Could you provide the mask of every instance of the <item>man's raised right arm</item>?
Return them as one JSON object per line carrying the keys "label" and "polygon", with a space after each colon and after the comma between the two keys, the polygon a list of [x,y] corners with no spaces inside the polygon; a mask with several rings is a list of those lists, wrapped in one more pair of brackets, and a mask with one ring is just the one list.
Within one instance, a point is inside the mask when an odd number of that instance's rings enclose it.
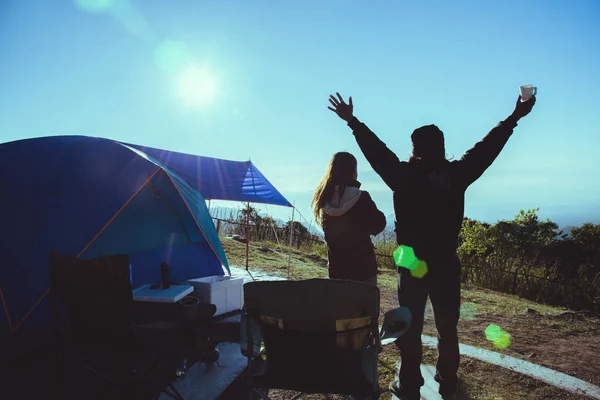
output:
{"label": "man's raised right arm", "polygon": [[366,125],[355,117],[348,122],[348,126],[352,129],[357,143],[363,154],[370,164],[373,169],[392,190],[396,190],[400,181],[400,174],[403,169],[405,162],[401,162],[398,158],[395,153],[390,150]]}

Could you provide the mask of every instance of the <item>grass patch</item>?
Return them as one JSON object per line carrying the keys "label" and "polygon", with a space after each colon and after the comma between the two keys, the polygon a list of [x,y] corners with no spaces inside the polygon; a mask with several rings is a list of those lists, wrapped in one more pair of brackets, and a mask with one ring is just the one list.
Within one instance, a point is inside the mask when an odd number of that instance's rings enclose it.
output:
{"label": "grass patch", "polygon": [[[290,278],[296,280],[315,278],[328,278],[327,265],[327,259],[315,253],[306,253],[300,249],[291,249],[285,245],[269,242],[251,242],[249,246],[249,269],[256,269],[275,276],[287,277],[288,269],[288,257],[290,268]],[[234,265],[245,266],[246,260],[246,244],[230,239],[222,238],[222,244],[230,264]]]}

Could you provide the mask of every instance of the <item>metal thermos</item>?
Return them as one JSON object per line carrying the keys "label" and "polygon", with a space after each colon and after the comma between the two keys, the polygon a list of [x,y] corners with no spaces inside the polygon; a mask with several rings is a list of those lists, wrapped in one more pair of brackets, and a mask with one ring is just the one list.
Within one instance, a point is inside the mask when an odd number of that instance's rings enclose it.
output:
{"label": "metal thermos", "polygon": [[167,290],[170,286],[169,279],[169,266],[167,262],[163,262],[162,264],[161,262],[161,274],[162,288]]}

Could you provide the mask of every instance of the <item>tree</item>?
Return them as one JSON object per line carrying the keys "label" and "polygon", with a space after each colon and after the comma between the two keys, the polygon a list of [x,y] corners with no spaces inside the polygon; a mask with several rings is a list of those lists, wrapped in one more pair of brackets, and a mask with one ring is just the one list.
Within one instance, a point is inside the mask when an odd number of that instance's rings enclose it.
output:
{"label": "tree", "polygon": [[481,257],[486,255],[490,247],[490,244],[488,239],[490,224],[481,222],[465,217],[463,221],[461,232],[459,239],[459,251],[463,256],[472,257]]}
{"label": "tree", "polygon": [[579,246],[583,249],[590,251],[600,251],[600,224],[585,223],[579,227],[572,228],[569,235],[575,242]]}
{"label": "tree", "polygon": [[273,217],[269,216],[264,216],[266,217],[262,217],[259,225],[263,225],[259,233],[259,240],[269,240],[274,241],[278,239],[279,234],[278,236],[277,232],[281,230],[277,221]]}
{"label": "tree", "polygon": [[237,225],[236,231],[240,234],[245,237],[246,235],[246,225],[248,224],[251,230],[251,234],[255,236],[262,226],[262,219],[255,208],[249,204],[244,207],[240,208],[235,222]]}
{"label": "tree", "polygon": [[582,260],[579,270],[577,272],[577,278],[580,280],[585,280],[589,282],[590,290],[595,292],[594,299],[596,303],[600,302],[600,290],[597,285],[600,279],[600,224],[585,223],[582,226],[571,229],[570,236],[578,249]]}
{"label": "tree", "polygon": [[[293,228],[293,235],[295,236],[304,235],[308,235],[309,231],[308,230],[304,225],[297,221],[293,221],[292,230]],[[284,226],[285,230],[285,232],[289,232],[290,230],[290,225],[292,221],[288,221]]]}
{"label": "tree", "polygon": [[516,225],[516,236],[517,242],[516,244],[522,247],[532,247],[546,246],[559,238],[562,233],[563,232],[558,230],[558,225],[549,219],[543,222],[540,221],[537,215],[539,208],[534,209],[530,209],[526,211],[522,210],[515,216],[514,222]]}
{"label": "tree", "polygon": [[278,223],[274,218],[270,216],[267,216],[262,218],[262,223],[267,226],[272,227],[279,228],[279,224]]}

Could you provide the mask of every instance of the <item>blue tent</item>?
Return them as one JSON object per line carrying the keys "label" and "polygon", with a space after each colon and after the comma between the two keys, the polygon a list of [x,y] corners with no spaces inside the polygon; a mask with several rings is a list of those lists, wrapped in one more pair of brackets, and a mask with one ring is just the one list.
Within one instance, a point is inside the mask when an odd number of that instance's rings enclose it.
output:
{"label": "blue tent", "polygon": [[[250,161],[240,162],[200,156],[126,143],[129,146],[136,148],[153,157],[182,177],[203,195],[205,199],[228,200],[233,201],[258,203],[292,207],[291,203],[282,195]],[[246,241],[247,255],[250,241]],[[248,268],[248,260],[246,256],[246,268]],[[188,251],[183,248],[176,251]],[[188,245],[192,247],[196,245]]]}
{"label": "blue tent", "polygon": [[127,145],[138,149],[151,156],[176,173],[202,194],[205,199],[215,199],[268,204],[293,207],[283,196],[250,161],[240,162],[193,155],[126,143]]}
{"label": "blue tent", "polygon": [[[51,250],[86,258],[104,255],[130,253],[133,285],[160,281],[160,262],[167,258],[171,266],[171,279],[176,281],[201,276],[222,274],[222,265],[228,269],[226,257],[203,197],[186,180],[158,161],[138,150],[112,140],[80,136],[56,136],[15,141],[0,145],[0,182],[2,189],[0,200],[0,219],[4,223],[0,233],[0,252],[2,259],[0,270],[0,321],[13,333],[32,333],[48,319],[47,307],[41,307],[49,286],[48,259]],[[196,257],[196,265],[189,266],[190,257]]]}

